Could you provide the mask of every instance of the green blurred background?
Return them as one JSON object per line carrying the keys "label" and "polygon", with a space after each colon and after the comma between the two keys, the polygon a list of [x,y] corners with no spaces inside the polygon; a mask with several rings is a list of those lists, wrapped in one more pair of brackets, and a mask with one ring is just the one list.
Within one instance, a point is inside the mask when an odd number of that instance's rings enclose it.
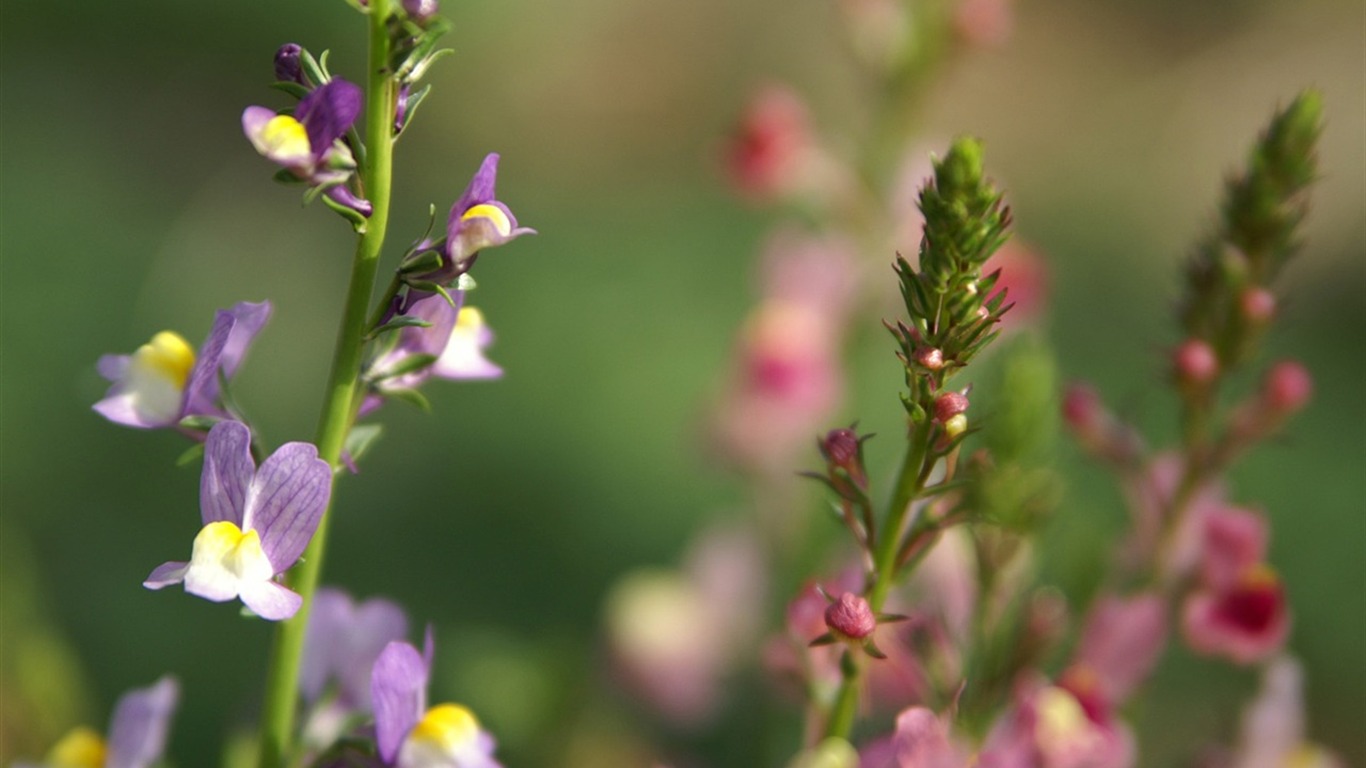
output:
{"label": "green blurred background", "polygon": [[[488,150],[503,153],[499,196],[539,232],[480,259],[478,302],[499,335],[492,355],[508,372],[501,383],[428,387],[436,416],[393,405],[384,414],[388,434],[357,477],[342,481],[325,578],[363,596],[390,595],[439,631],[437,695],[471,702],[503,740],[509,765],[630,765],[634,738],[680,739],[716,766],[779,762],[778,751],[742,749],[744,724],[705,739],[656,730],[624,695],[607,693],[599,628],[605,590],[629,568],[675,562],[688,536],[706,523],[744,514],[744,486],[705,457],[698,422],[721,380],[736,330],[754,297],[752,260],[772,218],[733,201],[718,169],[717,146],[756,85],[780,78],[809,97],[820,128],[838,143],[856,135],[864,107],[834,28],[834,4],[821,0],[444,2],[457,54],[434,69],[434,92],[399,148],[391,257],[423,228],[429,202],[444,211]],[[284,101],[267,88],[274,48],[286,40],[333,51],[333,69],[354,79],[362,59],[360,19],[339,0],[75,3],[5,0],[0,50],[3,79],[0,511],[3,678],[0,762],[34,752],[77,721],[102,726],[118,693],[173,671],[185,687],[171,752],[179,766],[205,766],[257,708],[269,628],[224,607],[138,586],[153,565],[184,554],[196,529],[197,471],[170,466],[184,446],[174,434],[130,432],[105,423],[88,408],[104,391],[93,364],[103,352],[127,352],[164,327],[201,339],[215,308],[269,297],[277,310],[237,382],[238,395],[273,442],[311,437],[351,250],[349,232],[319,205],[303,211],[240,134],[241,108]],[[1272,108],[1310,84],[1324,91],[1328,119],[1304,256],[1286,272],[1284,318],[1269,341],[1271,355],[1303,358],[1316,374],[1316,400],[1283,440],[1255,452],[1233,477],[1234,499],[1265,509],[1273,521],[1272,558],[1287,578],[1296,624],[1291,647],[1306,660],[1312,734],[1359,764],[1366,760],[1366,573],[1360,551],[1366,542],[1366,216],[1366,21],[1360,1],[1038,0],[1019,4],[1012,41],[953,63],[927,97],[927,137],[973,132],[987,141],[988,166],[1009,191],[1021,235],[1049,258],[1053,293],[1048,324],[1065,378],[1087,377],[1159,434],[1172,434],[1160,373],[1180,259],[1213,221],[1221,177],[1236,166]],[[1249,676],[1176,653],[1165,664],[1139,722],[1147,765],[1170,765],[1202,740],[1228,738],[1234,705],[1252,689]],[[1100,539],[1120,524],[1119,497],[1101,473],[1064,449],[1070,488],[1056,524],[1068,554],[1049,566],[1063,581],[1084,582],[1107,553]],[[855,335],[855,395],[842,416],[894,435],[898,373],[886,338],[875,327]]]}

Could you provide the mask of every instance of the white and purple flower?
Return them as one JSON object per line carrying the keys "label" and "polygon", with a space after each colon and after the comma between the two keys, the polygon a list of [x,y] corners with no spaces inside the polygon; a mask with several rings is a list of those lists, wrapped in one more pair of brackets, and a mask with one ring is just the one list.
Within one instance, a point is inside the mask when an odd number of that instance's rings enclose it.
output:
{"label": "white and purple flower", "polygon": [[473,713],[463,705],[444,703],[428,708],[426,702],[433,647],[429,628],[422,653],[409,643],[397,641],[388,644],[375,662],[371,678],[377,750],[384,765],[396,768],[502,768],[493,756],[496,745],[492,736],[481,728]]}
{"label": "white and purple flower", "polygon": [[249,609],[266,620],[280,620],[294,616],[303,598],[274,580],[295,564],[315,532],[331,494],[331,469],[311,443],[293,442],[283,445],[257,469],[251,453],[251,431],[239,421],[223,421],[211,428],[206,443],[200,494],[202,529],[195,539],[190,562],[167,562],[155,569],[144,582],[145,587],[156,590],[183,581],[186,591],[217,603],[240,598]]}
{"label": "white and purple flower", "polygon": [[41,764],[16,763],[16,768],[147,768],[160,761],[167,741],[170,722],[178,703],[180,687],[173,677],[165,676],[149,687],[129,691],[119,698],[111,718],[107,741],[89,728],[79,727],[71,731],[53,746]]}
{"label": "white and purple flower", "polygon": [[270,317],[270,302],[242,302],[227,310],[219,310],[207,339],[196,353],[181,335],[171,331],[161,331],[131,355],[104,355],[97,364],[99,373],[113,383],[106,396],[94,405],[94,410],[115,423],[143,429],[174,427],[186,416],[230,417],[219,401],[219,378],[230,379],[240,364],[251,342]]}

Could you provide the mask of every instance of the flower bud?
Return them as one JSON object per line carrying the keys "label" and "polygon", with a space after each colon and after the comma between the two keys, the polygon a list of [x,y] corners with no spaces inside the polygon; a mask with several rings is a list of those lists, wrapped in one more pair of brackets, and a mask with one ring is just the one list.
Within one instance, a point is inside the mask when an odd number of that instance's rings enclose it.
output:
{"label": "flower bud", "polygon": [[1299,362],[1289,360],[1279,362],[1271,367],[1264,378],[1261,396],[1264,406],[1269,410],[1281,415],[1297,412],[1305,406],[1312,395],[1313,385],[1311,376],[1306,368]]}
{"label": "flower bud", "polygon": [[402,6],[406,14],[415,21],[419,23],[424,23],[434,16],[439,12],[439,5],[438,0],[402,0]]}
{"label": "flower bud", "polygon": [[1072,384],[1065,392],[1062,405],[1062,415],[1067,425],[1080,435],[1087,436],[1095,435],[1105,416],[1105,410],[1098,393],[1087,384]]}
{"label": "flower bud", "polygon": [[826,625],[835,635],[857,640],[861,640],[871,635],[877,624],[876,618],[867,600],[862,597],[846,591],[841,597],[826,608],[824,616]]}
{"label": "flower bud", "polygon": [[829,431],[821,442],[821,450],[829,462],[848,471],[852,471],[858,465],[859,455],[859,438],[853,430],[845,428],[840,428]]}
{"label": "flower bud", "polygon": [[301,55],[303,49],[298,44],[288,43],[281,46],[276,52],[274,62],[274,71],[277,81],[290,82],[301,84],[306,84],[302,73]]}
{"label": "flower bud", "polygon": [[923,347],[916,350],[915,355],[915,362],[925,368],[932,371],[936,371],[942,368],[944,363],[943,354],[940,349],[933,347]]}
{"label": "flower bud", "polygon": [[1176,376],[1181,384],[1193,386],[1202,386],[1211,382],[1219,374],[1219,361],[1213,348],[1201,339],[1188,339],[1177,348],[1173,355],[1173,364]]}
{"label": "flower bud", "polygon": [[1253,287],[1244,291],[1239,298],[1240,309],[1245,318],[1254,325],[1264,325],[1273,318],[1277,307],[1277,302],[1273,293],[1265,288]]}
{"label": "flower bud", "polygon": [[963,393],[950,391],[940,395],[935,399],[934,406],[935,419],[941,423],[946,424],[954,418],[962,414],[967,410],[969,403],[967,396]]}

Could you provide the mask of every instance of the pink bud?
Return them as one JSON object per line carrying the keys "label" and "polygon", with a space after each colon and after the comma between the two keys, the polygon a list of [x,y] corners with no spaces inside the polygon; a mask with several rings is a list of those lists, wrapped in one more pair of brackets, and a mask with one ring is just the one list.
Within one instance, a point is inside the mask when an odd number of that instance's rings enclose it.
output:
{"label": "pink bud", "polygon": [[767,199],[789,193],[798,182],[805,156],[811,145],[808,116],[804,102],[793,90],[779,86],[772,86],[760,93],[750,105],[736,133],[726,150],[728,171],[739,191],[754,198]]}
{"label": "pink bud", "polygon": [[1311,375],[1303,365],[1296,361],[1289,360],[1276,363],[1268,371],[1264,379],[1261,396],[1266,408],[1280,414],[1287,414],[1295,412],[1303,408],[1312,396],[1313,386]]}
{"label": "pink bud", "polygon": [[925,347],[915,350],[915,361],[921,366],[932,371],[936,371],[942,368],[944,363],[943,355],[940,349],[933,347]]}
{"label": "pink bud", "polygon": [[1216,353],[1208,343],[1199,339],[1188,339],[1177,348],[1173,355],[1173,361],[1176,375],[1183,384],[1202,385],[1211,382],[1219,371],[1219,363]]}
{"label": "pink bud", "polygon": [[934,404],[935,419],[941,423],[946,423],[955,416],[963,413],[968,409],[969,403],[968,398],[962,393],[949,391],[942,394],[937,397]]}
{"label": "pink bud", "polygon": [[824,616],[827,627],[838,635],[854,639],[862,639],[868,637],[876,628],[876,619],[867,600],[862,597],[846,591],[838,600],[827,607]]}
{"label": "pink bud", "polygon": [[1098,427],[1104,414],[1104,409],[1099,394],[1090,385],[1078,383],[1068,387],[1063,399],[1062,412],[1064,419],[1071,428],[1082,434],[1089,434]]}
{"label": "pink bud", "polygon": [[1243,292],[1239,300],[1242,313],[1250,321],[1256,324],[1264,324],[1271,320],[1275,313],[1277,306],[1276,298],[1269,290],[1259,287],[1254,287]]}
{"label": "pink bud", "polygon": [[821,447],[828,460],[834,465],[848,469],[856,465],[859,453],[859,438],[853,430],[845,428],[830,430],[821,443]]}

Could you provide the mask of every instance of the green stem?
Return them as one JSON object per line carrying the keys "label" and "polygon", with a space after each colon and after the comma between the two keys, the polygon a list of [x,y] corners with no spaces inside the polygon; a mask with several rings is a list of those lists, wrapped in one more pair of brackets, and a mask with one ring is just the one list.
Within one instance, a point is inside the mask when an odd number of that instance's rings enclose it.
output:
{"label": "green stem", "polygon": [[[353,417],[352,403],[361,366],[367,316],[387,227],[392,173],[392,129],[396,95],[388,66],[389,40],[385,22],[390,13],[390,0],[370,0],[367,19],[369,39],[366,88],[365,125],[368,145],[361,177],[373,211],[358,243],[317,435],[318,454],[336,469]],[[330,512],[325,514],[299,564],[289,576],[289,585],[304,598],[302,607],[294,617],[278,624],[271,651],[262,719],[259,768],[283,768],[292,749],[299,671],[308,616],[321,571]]]}
{"label": "green stem", "polygon": [[[874,559],[873,581],[869,587],[868,600],[873,613],[881,612],[895,575],[896,563],[903,538],[901,534],[911,504],[923,491],[933,461],[930,457],[932,421],[927,417],[913,428],[906,455],[900,470],[896,487],[879,533],[878,546]],[[841,685],[827,722],[826,736],[848,739],[854,723],[862,680],[863,665],[850,658],[850,663],[843,664]]]}

